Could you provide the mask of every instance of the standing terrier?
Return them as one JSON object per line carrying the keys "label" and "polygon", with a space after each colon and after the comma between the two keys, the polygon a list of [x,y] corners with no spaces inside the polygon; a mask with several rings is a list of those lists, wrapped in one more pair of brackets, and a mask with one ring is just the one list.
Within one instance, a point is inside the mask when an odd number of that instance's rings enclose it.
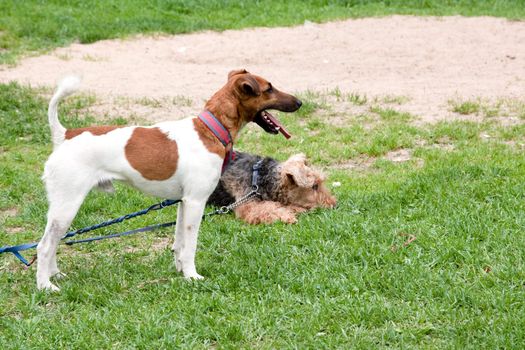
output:
{"label": "standing terrier", "polygon": [[48,114],[54,149],[46,163],[43,177],[48,195],[49,207],[45,232],[37,248],[37,288],[59,290],[49,279],[55,275],[60,276],[56,258],[57,245],[66,232],[89,191],[95,186],[107,190],[112,188],[111,181],[116,180],[122,181],[150,195],[176,200],[181,199],[178,209],[174,247],[176,268],[187,278],[201,279],[195,268],[195,256],[198,233],[204,208],[207,200],[219,181],[224,161],[229,159],[233,142],[246,124],[253,121],[270,133],[289,136],[278,120],[266,111],[271,109],[287,112],[296,111],[301,105],[301,101],[292,95],[279,91],[263,78],[249,73],[245,69],[229,72],[227,83],[206,102],[204,111],[197,117],[160,123],[149,127],[138,127],[98,126],[76,129],[65,129],[59,121],[57,109],[60,101],[75,91],[79,80],[71,77],[62,82],[50,102]]}
{"label": "standing terrier", "polygon": [[324,184],[325,176],[308,165],[304,154],[293,155],[287,161],[280,163],[271,158],[258,156],[240,152],[236,152],[235,159],[222,176],[217,187],[207,202],[216,206],[226,206],[238,200],[249,193],[252,188],[252,170],[255,164],[259,166],[257,179],[258,197],[234,209],[236,216],[250,224],[271,223],[281,220],[286,223],[293,223],[297,222],[296,214],[318,207],[333,208],[336,204],[336,200]]}

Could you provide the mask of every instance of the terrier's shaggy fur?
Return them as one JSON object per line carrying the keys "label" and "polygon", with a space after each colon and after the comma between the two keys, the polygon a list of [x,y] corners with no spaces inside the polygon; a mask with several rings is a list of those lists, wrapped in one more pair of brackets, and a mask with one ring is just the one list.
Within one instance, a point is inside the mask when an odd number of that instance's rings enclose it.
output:
{"label": "terrier's shaggy fur", "polygon": [[274,159],[267,157],[262,157],[237,151],[235,159],[230,165],[222,176],[216,188],[207,202],[216,206],[226,206],[234,202],[251,191],[253,165],[263,158],[258,177],[259,196],[249,202],[238,207],[234,210],[237,217],[250,224],[271,223],[281,220],[286,223],[297,223],[297,214],[318,207],[333,208],[336,204],[336,200],[324,184],[325,179],[324,175],[309,166],[304,154],[293,155],[287,161],[280,163]]}

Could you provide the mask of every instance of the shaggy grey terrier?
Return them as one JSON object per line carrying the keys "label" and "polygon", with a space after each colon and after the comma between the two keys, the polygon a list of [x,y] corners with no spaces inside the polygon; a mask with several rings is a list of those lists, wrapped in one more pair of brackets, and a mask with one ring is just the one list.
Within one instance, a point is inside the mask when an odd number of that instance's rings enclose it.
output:
{"label": "shaggy grey terrier", "polygon": [[208,200],[208,204],[212,204],[219,207],[226,206],[238,200],[250,192],[252,188],[253,165],[262,160],[257,178],[258,191],[259,195],[254,199],[237,207],[234,211],[237,217],[250,224],[271,223],[281,220],[286,223],[293,223],[297,222],[296,214],[318,207],[333,208],[336,204],[336,199],[324,185],[325,177],[319,172],[308,165],[304,154],[297,154],[292,156],[286,161],[281,163],[271,158],[258,156],[236,151],[236,156],[222,176],[216,188]]}

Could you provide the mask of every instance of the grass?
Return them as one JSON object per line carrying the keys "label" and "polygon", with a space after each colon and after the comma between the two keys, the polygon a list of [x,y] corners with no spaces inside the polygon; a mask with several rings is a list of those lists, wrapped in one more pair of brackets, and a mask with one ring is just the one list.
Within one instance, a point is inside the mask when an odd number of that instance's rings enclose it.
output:
{"label": "grass", "polygon": [[[525,267],[523,253],[525,249],[523,203],[525,192],[525,125],[498,123],[498,118],[509,116],[525,119],[525,105],[522,100],[480,101],[451,101],[451,109],[457,113],[482,115],[481,122],[461,121],[413,126],[413,116],[395,110],[408,98],[394,95],[379,98],[335,89],[330,93],[337,101],[359,107],[359,115],[338,110],[317,91],[302,93],[303,106],[298,113],[280,116],[294,136],[291,141],[265,134],[257,126],[249,125],[237,147],[252,152],[272,155],[282,160],[294,153],[305,152],[315,166],[324,168],[329,175],[328,183],[341,182],[341,186],[333,189],[340,203],[335,210],[318,210],[301,216],[298,225],[248,226],[227,215],[203,222],[196,265],[207,280],[188,283],[175,270],[170,248],[173,232],[167,230],[91,244],[59,247],[59,263],[68,277],[58,283],[63,289],[57,294],[35,291],[35,269],[24,270],[12,255],[0,255],[0,345],[1,349],[112,348],[354,348],[358,349],[395,348],[521,348],[525,340]],[[397,14],[436,15],[489,15],[517,19],[525,18],[524,0],[296,1],[125,1],[27,1],[0,1],[0,63],[14,63],[23,55],[44,51],[76,41],[84,43],[142,33],[179,33],[206,29],[219,30],[258,26],[281,26],[345,18]],[[0,246],[39,240],[44,226],[47,207],[41,176],[44,163],[51,150],[46,119],[47,102],[40,97],[41,92],[14,84],[0,84]],[[117,197],[97,192],[90,193],[72,227],[76,229],[141,209],[159,201],[117,184]],[[123,117],[104,121],[82,112],[97,101],[93,95],[72,96],[61,108],[61,120],[69,127],[108,123],[125,124]],[[170,208],[121,225],[120,230],[173,220],[177,210]],[[192,101],[182,96],[169,101],[143,98],[138,103],[155,108],[168,104],[190,106]],[[410,150],[411,161],[390,162],[385,155],[397,150]],[[362,169],[348,169],[344,164],[355,159],[366,161]]]}
{"label": "grass", "polygon": [[[171,230],[59,249],[59,263],[69,277],[59,282],[62,292],[57,294],[36,291],[34,269],[24,270],[13,256],[0,256],[0,344],[3,349],[36,348],[349,348],[366,349],[375,348],[520,348],[525,341],[525,262],[522,254],[525,249],[523,203],[525,186],[524,125],[504,126],[489,118],[479,123],[461,121],[414,127],[410,118],[391,109],[369,106],[366,129],[360,116],[346,115],[346,122],[334,127],[325,115],[331,107],[312,91],[303,95],[305,112],[280,116],[295,137],[290,141],[264,133],[256,126],[246,127],[238,148],[283,159],[296,152],[305,152],[315,165],[326,169],[330,180],[342,183],[334,191],[340,203],[335,210],[318,210],[301,216],[298,225],[247,226],[229,215],[206,220],[201,227],[197,257],[198,271],[208,278],[201,282],[187,282],[175,271],[170,250]],[[46,200],[40,177],[44,161],[51,150],[45,117],[46,103],[35,91],[13,84],[0,87],[0,245],[38,240],[45,224]],[[73,225],[75,229],[143,208],[157,200],[118,185],[116,197],[96,192],[89,195]],[[94,101],[86,97],[79,102],[70,98],[60,112],[65,125],[78,126],[94,123],[94,117],[79,115],[79,110]],[[176,209],[169,209],[121,226],[120,230],[173,220]],[[360,157],[373,159],[369,168],[359,171],[340,169],[341,162]],[[398,149],[410,149],[414,159],[398,163],[386,160],[383,155]],[[454,148],[439,147],[444,140]],[[493,136],[488,140],[479,136],[485,133]]]}
{"label": "grass", "polygon": [[368,101],[366,95],[361,95],[357,93],[351,93],[347,95],[347,100],[355,105],[363,105],[367,103]]}
{"label": "grass", "polygon": [[23,1],[7,0],[0,2],[0,63],[14,64],[20,56],[32,52],[40,52],[67,45],[73,42],[90,43],[101,39],[119,38],[141,33],[183,33],[201,30],[215,30],[236,29],[257,26],[271,27],[302,24],[306,20],[317,22],[348,18],[390,15],[394,14],[443,16],[450,15],[478,16],[483,15],[498,16],[513,19],[525,19],[525,0],[411,0],[407,1],[395,0],[341,0],[337,1],[315,0],[302,1],[298,0],[286,1],[269,0],[249,2],[238,0],[215,0],[211,1],[197,0],[152,1],[146,2],[138,0],[104,2],[95,0],[79,1],[69,1],[61,0],[49,1],[29,0]]}
{"label": "grass", "polygon": [[476,114],[482,109],[479,103],[477,102],[470,101],[467,101],[459,103],[453,105],[452,111],[463,115]]}
{"label": "grass", "polygon": [[491,118],[495,117],[504,119],[507,118],[525,119],[525,100],[522,98],[500,98],[493,100],[478,98],[477,99],[463,100],[452,99],[448,101],[451,111],[464,115],[480,115],[486,118]]}

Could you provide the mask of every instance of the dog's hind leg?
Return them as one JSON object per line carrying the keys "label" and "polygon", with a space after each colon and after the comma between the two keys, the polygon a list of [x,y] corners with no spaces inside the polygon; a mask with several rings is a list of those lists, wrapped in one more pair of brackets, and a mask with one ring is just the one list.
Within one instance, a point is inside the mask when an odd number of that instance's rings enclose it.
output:
{"label": "dog's hind leg", "polygon": [[202,279],[203,277],[197,273],[195,265],[195,257],[198,235],[206,200],[200,200],[184,199],[179,205],[176,230],[176,237],[174,245],[175,257],[175,261],[178,271],[182,271],[185,278],[192,279]]}
{"label": "dog's hind leg", "polygon": [[73,189],[68,186],[56,188],[48,183],[48,190],[49,208],[45,232],[37,247],[37,288],[58,291],[60,289],[50,282],[51,277],[60,273],[57,265],[56,258],[57,247],[61,239],[67,231],[91,186],[77,186]]}
{"label": "dog's hind leg", "polygon": [[100,191],[113,194],[115,191],[115,189],[111,180],[103,180],[105,181],[101,181],[97,184],[96,189],[98,189]]}

